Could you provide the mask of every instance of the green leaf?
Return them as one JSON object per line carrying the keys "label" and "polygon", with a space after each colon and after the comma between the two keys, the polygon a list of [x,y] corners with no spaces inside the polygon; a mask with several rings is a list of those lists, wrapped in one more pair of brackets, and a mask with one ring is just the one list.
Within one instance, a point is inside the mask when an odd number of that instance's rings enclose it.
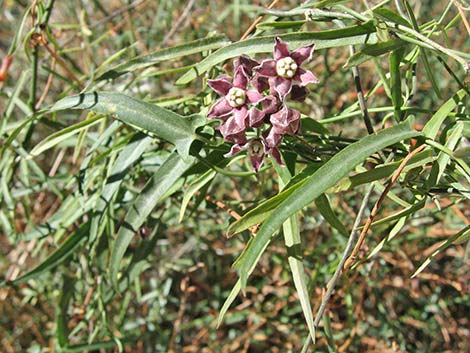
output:
{"label": "green leaf", "polygon": [[[364,184],[369,183],[381,179],[390,177],[396,170],[402,162],[404,160],[400,160],[383,165],[377,167],[371,170],[359,173],[348,178],[347,188],[353,187]],[[433,153],[431,149],[425,149],[424,151],[420,152],[411,158],[403,170],[406,171],[419,167],[421,167],[434,160]]]}
{"label": "green leaf", "polygon": [[402,82],[400,68],[400,64],[403,59],[405,51],[403,47],[391,51],[389,59],[390,67],[390,79],[391,97],[394,109],[394,113],[396,121],[401,121],[403,117],[402,108],[403,103],[402,90]]}
{"label": "green leaf", "polygon": [[395,12],[391,10],[386,8],[381,7],[374,10],[373,9],[373,14],[378,18],[385,21],[388,21],[411,28],[412,24],[406,19]]}
{"label": "green leaf", "polygon": [[350,68],[356,66],[369,60],[389,52],[403,47],[408,44],[397,38],[390,40],[370,45],[366,45],[364,48],[357,52],[349,58],[343,68]]}
{"label": "green leaf", "polygon": [[338,218],[334,212],[331,207],[327,196],[323,193],[315,199],[315,204],[317,208],[320,213],[330,226],[337,230],[342,236],[348,237],[349,233],[346,228],[343,224]]}
{"label": "green leaf", "polygon": [[103,216],[106,209],[119,189],[120,186],[127,171],[134,162],[138,160],[152,142],[152,138],[148,137],[144,137],[140,134],[137,134],[119,154],[114,164],[98,199],[96,207],[95,206],[96,213],[91,222],[90,237],[92,243],[99,235],[102,228],[105,224],[103,221]]}
{"label": "green leaf", "polygon": [[[283,231],[284,239],[288,254],[288,260],[291,270],[295,287],[298,294],[303,313],[313,342],[315,342],[315,327],[307,284],[303,262],[302,246],[299,227],[299,222],[300,212],[297,212],[288,218],[283,224]],[[287,168],[281,167],[275,163],[275,167],[279,175],[279,187],[282,189],[287,185],[291,178],[291,176]]]}
{"label": "green leaf", "polygon": [[224,34],[197,40],[172,47],[157,50],[151,53],[134,59],[114,67],[106,72],[97,79],[97,81],[116,78],[128,72],[132,72],[136,70],[145,68],[161,62],[170,60],[175,58],[220,48],[230,43],[229,39]]}
{"label": "green leaf", "polygon": [[156,135],[174,144],[182,158],[188,158],[191,144],[198,137],[195,132],[196,124],[180,115],[171,111],[146,102],[140,101],[119,93],[103,92],[93,92],[65,98],[56,103],[51,109],[52,112],[68,109],[87,109],[98,113],[111,115],[125,123],[132,125]]}
{"label": "green leaf", "polygon": [[272,236],[289,217],[309,204],[329,188],[333,186],[357,165],[364,161],[367,157],[394,143],[420,135],[421,134],[413,129],[413,120],[409,119],[404,122],[375,134],[367,136],[343,149],[322,166],[311,176],[305,179],[295,190],[285,197],[281,194],[282,200],[271,215],[265,221],[252,241],[237,260],[235,264],[240,276],[243,289],[246,285],[247,278],[268,245]]}
{"label": "green leaf", "polygon": [[67,324],[68,324],[68,320],[67,313],[70,301],[72,298],[74,293],[75,279],[65,274],[63,276],[63,282],[59,304],[57,309],[56,320],[56,336],[58,344],[62,348],[66,347],[68,343],[68,336],[69,332]]}
{"label": "green leaf", "polygon": [[59,209],[49,218],[43,223],[34,227],[25,233],[19,234],[19,238],[26,241],[47,236],[61,229],[65,229],[72,225],[75,221],[92,209],[95,204],[98,195],[94,195],[87,198],[84,203],[81,203],[79,197],[71,193],[62,203]]}
{"label": "green leaf", "polygon": [[12,281],[3,282],[0,287],[7,285],[16,285],[37,277],[43,273],[52,269],[66,260],[87,237],[89,227],[88,223],[83,224],[66,239],[60,247],[43,262],[39,265],[29,272],[23,275]]}
{"label": "green leaf", "polygon": [[118,274],[121,262],[126,250],[134,235],[139,229],[152,211],[167,192],[178,180],[182,175],[191,165],[194,160],[192,157],[186,162],[180,157],[173,152],[169,157],[160,167],[157,171],[147,183],[141,193],[133,203],[128,211],[123,224],[120,228],[112,248],[109,268],[111,281],[116,289],[118,282]]}
{"label": "green leaf", "polygon": [[[440,152],[436,161],[434,164],[430,174],[428,186],[430,187],[434,186],[439,183],[445,171],[447,165],[451,159],[451,156],[443,152]],[[447,141],[445,145],[450,151],[454,152],[455,149],[462,136],[463,128],[463,122],[457,122],[455,128],[452,132]],[[456,153],[453,153],[454,158]]]}
{"label": "green leaf", "polygon": [[412,275],[411,278],[415,277],[424,270],[439,253],[454,243],[458,242],[462,242],[470,239],[470,225],[468,225],[445,241],[423,262]]}
{"label": "green leaf", "polygon": [[466,94],[465,90],[461,89],[452,97],[441,106],[438,110],[426,124],[423,129],[424,136],[428,138],[433,140],[435,139],[440,128],[443,123],[448,116],[450,112],[454,109],[465,96]]}
{"label": "green leaf", "polygon": [[180,210],[179,217],[179,222],[183,221],[185,211],[191,198],[202,188],[208,183],[216,176],[217,172],[211,169],[205,173],[201,175],[189,185],[188,189],[185,191]]}
{"label": "green leaf", "polygon": [[241,282],[239,278],[224,303],[219,314],[217,322],[217,328],[221,326],[224,317],[229,308],[236,298],[239,293],[241,289]]}
{"label": "green leaf", "polygon": [[37,156],[46,150],[51,148],[63,141],[85,129],[86,129],[100,121],[105,117],[101,115],[97,115],[73,125],[54,133],[43,140],[39,143],[31,150],[30,155],[34,157]]}
{"label": "green leaf", "polygon": [[276,29],[292,29],[297,30],[304,24],[308,22],[305,20],[298,20],[296,21],[290,21],[268,22],[263,22],[257,25],[256,28],[259,29],[265,30]]}
{"label": "green leaf", "polygon": [[273,211],[286,197],[294,192],[298,188],[302,185],[305,180],[303,180],[292,186],[288,188],[281,193],[267,200],[245,214],[238,220],[232,223],[227,230],[226,236],[230,237],[238,233],[262,222],[271,215]]}
{"label": "green leaf", "polygon": [[[316,164],[306,168],[292,179],[295,183],[290,182],[287,189],[281,193],[263,202],[243,215],[240,219],[235,221],[228,227],[226,236],[230,237],[247,229],[264,221],[281,202],[286,197],[302,184],[307,178],[317,171],[318,167]],[[403,160],[399,160],[373,169],[368,171],[362,172],[345,179],[335,188],[335,191],[345,190],[353,187],[391,176]],[[405,167],[405,171],[422,166],[434,160],[433,154],[431,149],[427,149],[414,156]],[[328,222],[343,234],[341,230],[335,227],[331,218]],[[326,212],[323,206],[320,210]]]}
{"label": "green leaf", "polygon": [[267,36],[251,38],[228,45],[220,49],[197,64],[185,74],[178,79],[176,84],[181,85],[187,84],[197,77],[206,72],[214,66],[226,60],[239,56],[243,54],[248,55],[259,53],[269,53],[273,51],[275,37],[279,37],[288,43],[293,48],[307,45],[314,44],[316,49],[319,49],[344,46],[356,44],[363,44],[367,40],[373,42],[375,39],[371,34],[375,32],[375,27],[372,22],[333,30],[317,32],[297,32],[288,34]]}

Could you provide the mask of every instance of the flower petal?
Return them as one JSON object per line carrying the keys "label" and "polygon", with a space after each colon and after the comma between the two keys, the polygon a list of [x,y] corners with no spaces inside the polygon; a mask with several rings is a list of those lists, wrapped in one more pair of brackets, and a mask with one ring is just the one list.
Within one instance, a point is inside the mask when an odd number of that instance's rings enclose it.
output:
{"label": "flower petal", "polygon": [[309,83],[317,83],[321,82],[319,80],[311,71],[302,69],[303,68],[299,68],[296,74],[293,78],[294,81],[300,82],[300,86],[305,86]]}
{"label": "flower petal", "polygon": [[253,90],[248,90],[244,93],[246,93],[247,102],[249,103],[256,104],[262,100],[263,100],[265,96],[257,91]]}
{"label": "flower petal", "polygon": [[246,143],[245,127],[238,124],[235,116],[232,116],[223,124],[219,128],[219,130],[223,136],[225,141],[240,144]]}
{"label": "flower petal", "polygon": [[297,64],[299,66],[305,61],[310,59],[313,53],[314,48],[315,44],[312,44],[312,45],[301,47],[292,52],[290,56]]}
{"label": "flower petal", "polygon": [[238,108],[234,109],[234,118],[240,128],[246,129],[247,123],[248,113],[248,109],[246,105],[243,105]]}
{"label": "flower petal", "polygon": [[281,142],[283,137],[283,134],[276,133],[275,129],[273,128],[272,130],[271,128],[265,137],[266,144],[269,149],[277,147]]}
{"label": "flower petal", "polygon": [[264,111],[254,108],[250,110],[249,116],[249,120],[248,125],[251,127],[256,128],[260,127],[263,123],[264,118],[266,114],[265,115]]}
{"label": "flower petal", "polygon": [[225,96],[233,86],[231,82],[229,77],[225,75],[223,75],[213,80],[208,80],[207,83],[211,88],[221,96]]}
{"label": "flower petal", "polygon": [[292,85],[292,79],[285,78],[281,77],[275,77],[273,81],[269,83],[271,83],[271,85],[274,89],[279,95],[281,100],[284,100],[285,96],[291,91]]}
{"label": "flower petal", "polygon": [[255,172],[257,173],[263,164],[264,163],[264,159],[266,152],[266,148],[264,143],[261,139],[257,138],[255,139],[250,140],[248,148],[248,156]]}
{"label": "flower petal", "polygon": [[229,152],[225,154],[224,155],[225,158],[229,158],[234,156],[242,151],[247,149],[248,148],[248,144],[244,143],[246,144],[234,144],[231,148],[230,152]]}
{"label": "flower petal", "polygon": [[308,93],[308,90],[304,87],[297,85],[293,85],[292,88],[290,98],[295,101],[303,102],[306,98]]}
{"label": "flower petal", "polygon": [[229,104],[225,98],[224,96],[223,98],[219,99],[210,109],[207,115],[210,118],[217,118],[224,117],[228,115],[232,112],[233,108]]}
{"label": "flower petal", "polygon": [[259,73],[255,73],[255,74],[251,80],[251,84],[259,91],[257,92],[262,92],[268,89],[269,87],[268,77],[262,76]]}
{"label": "flower petal", "polygon": [[278,149],[279,148],[273,147],[275,148],[271,148],[268,152],[269,156],[270,154],[280,166],[285,166],[281,158],[281,155]]}
{"label": "flower petal", "polygon": [[[300,124],[300,113],[297,111],[286,106],[284,106],[280,111],[276,113],[271,115],[270,121],[273,126],[272,131],[271,129],[270,134],[288,134],[293,135],[298,131]],[[272,146],[272,143],[267,145]]]}
{"label": "flower petal", "polygon": [[268,60],[263,60],[260,65],[254,68],[253,70],[259,74],[259,75],[269,77],[273,77],[277,76],[276,69],[276,61],[272,59],[266,59]]}
{"label": "flower petal", "polygon": [[245,72],[251,77],[253,74],[253,68],[260,65],[259,61],[254,60],[249,57],[245,55],[242,55],[234,60],[234,71],[236,71],[240,66],[244,68]]}
{"label": "flower petal", "polygon": [[279,107],[281,103],[277,95],[268,95],[261,101],[262,109],[263,110],[265,114],[271,114],[279,110]]}
{"label": "flower petal", "polygon": [[289,56],[289,52],[287,44],[278,37],[277,36],[275,40],[274,51],[273,56],[275,60]]}
{"label": "flower petal", "polygon": [[234,73],[233,86],[241,89],[246,90],[248,83],[248,76],[243,67],[239,66]]}

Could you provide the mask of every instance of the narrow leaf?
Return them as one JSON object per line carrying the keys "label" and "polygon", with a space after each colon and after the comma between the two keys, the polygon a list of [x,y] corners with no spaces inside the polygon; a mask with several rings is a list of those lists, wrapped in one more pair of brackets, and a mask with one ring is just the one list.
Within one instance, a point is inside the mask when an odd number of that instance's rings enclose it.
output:
{"label": "narrow leaf", "polygon": [[349,233],[346,228],[343,224],[338,218],[331,207],[327,196],[323,193],[315,199],[315,204],[317,208],[320,213],[330,226],[337,230],[342,236],[348,237]]}
{"label": "narrow leaf", "polygon": [[99,236],[99,230],[104,225],[103,216],[106,209],[119,189],[122,182],[127,171],[134,162],[140,158],[142,154],[152,142],[152,138],[148,137],[142,137],[142,134],[137,134],[119,154],[114,164],[98,199],[95,209],[96,213],[91,222],[90,236],[91,242]]}
{"label": "narrow leaf", "polygon": [[219,48],[230,43],[227,37],[223,35],[218,35],[211,37],[197,40],[172,47],[157,50],[151,53],[134,59],[114,67],[106,72],[97,79],[98,80],[114,79],[126,73],[152,66],[161,62],[170,60],[175,58],[202,52]]}
{"label": "narrow leaf", "polygon": [[50,270],[65,261],[87,237],[89,225],[86,223],[81,225],[78,229],[69,236],[60,247],[43,262],[39,265],[29,272],[23,275],[12,281],[8,281],[1,284],[0,287],[3,287],[5,285],[15,285],[29,280],[37,277],[43,273]]}
{"label": "narrow leaf", "polygon": [[119,93],[103,92],[92,92],[64,98],[55,104],[50,111],[58,111],[66,109],[85,109],[94,111],[98,113],[111,115],[125,123],[132,125],[156,135],[174,144],[182,157],[188,158],[190,145],[197,137],[195,130],[196,126],[189,120],[178,114],[171,111],[146,102],[140,101]]}
{"label": "narrow leaf", "polygon": [[199,177],[190,184],[183,197],[182,204],[180,209],[179,218],[179,222],[183,221],[185,211],[188,205],[191,198],[202,188],[208,183],[216,176],[217,172],[211,169],[206,172]]}
{"label": "narrow leaf", "polygon": [[31,150],[30,155],[34,157],[51,148],[63,141],[85,129],[86,129],[95,124],[105,117],[98,115],[91,118],[70,126],[50,135],[39,143]]}
{"label": "narrow leaf", "polygon": [[358,65],[379,56],[402,47],[407,44],[400,39],[396,38],[387,41],[365,46],[363,49],[357,52],[349,58],[343,68],[350,68]]}
{"label": "narrow leaf", "polygon": [[454,243],[464,241],[470,239],[470,225],[468,225],[454,235],[452,236],[441,244],[416,270],[411,277],[415,277],[424,270],[439,253]]}
{"label": "narrow leaf", "polygon": [[433,140],[435,139],[440,128],[444,121],[461,100],[465,97],[466,93],[465,90],[461,89],[452,97],[441,106],[438,110],[426,124],[423,129],[424,136],[428,138]]}
{"label": "narrow leaf", "polygon": [[276,207],[275,212],[268,217],[261,227],[258,233],[244,251],[235,264],[241,278],[242,288],[246,285],[247,278],[251,271],[266,248],[272,236],[291,215],[308,205],[327,189],[333,186],[350,171],[357,165],[364,161],[367,157],[390,145],[406,139],[418,136],[421,134],[413,129],[413,119],[408,120],[393,127],[380,131],[379,133],[367,136],[345,148],[334,156],[317,170],[313,175],[308,178]]}
{"label": "narrow leaf", "polygon": [[[288,260],[291,270],[295,287],[298,294],[303,313],[313,342],[315,342],[315,327],[307,284],[303,262],[302,244],[300,235],[299,222],[300,213],[298,212],[288,218],[283,224],[283,231],[284,239],[288,254]],[[287,185],[291,178],[291,176],[287,168],[283,168],[275,164],[275,167],[279,175],[279,185],[281,189]]]}
{"label": "narrow leaf", "polygon": [[[369,35],[374,33],[376,29],[372,22],[333,30],[317,32],[299,32],[277,35],[293,47],[296,47],[314,44],[316,49],[336,47],[357,44],[363,44],[367,40],[372,43],[376,39]],[[230,44],[220,49],[197,64],[185,74],[178,79],[176,84],[181,85],[187,84],[197,77],[203,74],[216,65],[224,61],[244,54],[249,55],[259,53],[268,53],[273,51],[274,40],[277,36],[270,36],[256,37]]]}
{"label": "narrow leaf", "polygon": [[181,176],[191,165],[194,159],[192,157],[186,162],[180,157],[173,153],[169,157],[161,166],[153,176],[147,183],[142,191],[128,211],[123,224],[120,228],[112,248],[109,268],[111,281],[116,289],[118,282],[118,274],[121,262],[126,250],[134,235],[139,229],[152,211],[166,193]]}

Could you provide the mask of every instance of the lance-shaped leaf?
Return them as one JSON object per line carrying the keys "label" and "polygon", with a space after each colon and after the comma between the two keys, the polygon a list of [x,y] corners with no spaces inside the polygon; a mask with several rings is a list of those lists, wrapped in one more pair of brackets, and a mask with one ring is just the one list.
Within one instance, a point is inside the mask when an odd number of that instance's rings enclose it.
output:
{"label": "lance-shaped leaf", "polygon": [[161,62],[170,60],[175,58],[210,50],[217,49],[230,43],[227,37],[220,35],[197,40],[172,47],[159,49],[149,54],[135,58],[119,65],[109,70],[99,77],[97,80],[114,79],[126,73],[152,66]]}
{"label": "lance-shaped leaf", "polygon": [[157,171],[147,183],[140,194],[133,203],[128,212],[121,227],[118,232],[117,238],[113,244],[110,261],[110,279],[116,289],[118,281],[118,273],[120,268],[120,264],[126,250],[134,235],[139,229],[152,211],[183,174],[191,165],[194,158],[189,158],[189,161],[185,161],[174,152],[160,167]]}
{"label": "lance-shaped leaf", "polygon": [[312,175],[305,180],[301,181],[302,185],[286,196],[275,209],[261,226],[258,233],[246,248],[235,264],[240,276],[242,288],[246,286],[247,278],[269,243],[272,236],[291,215],[308,205],[329,188],[333,186],[350,172],[354,167],[362,162],[369,156],[394,143],[420,135],[421,134],[413,129],[413,119],[408,120],[393,127],[383,130],[378,133],[367,136],[343,149],[322,166]]}
{"label": "lance-shaped leaf", "polygon": [[308,45],[315,44],[315,50],[326,48],[337,47],[358,44],[362,44],[366,42],[374,43],[376,39],[372,34],[376,29],[372,22],[362,24],[338,29],[316,32],[298,32],[281,35],[275,35],[251,38],[228,45],[220,49],[197,64],[175,82],[180,85],[186,84],[206,72],[214,66],[224,61],[238,56],[243,54],[248,55],[259,53],[269,53],[273,51],[274,41],[277,36],[294,48]]}
{"label": "lance-shaped leaf", "polygon": [[50,110],[51,112],[69,109],[84,109],[93,111],[102,114],[108,114],[113,116],[125,123],[146,131],[164,139],[174,144],[182,158],[187,159],[191,143],[198,138],[195,132],[196,124],[192,121],[176,113],[147,102],[137,100],[120,93],[102,92],[92,92],[64,98],[55,104]]}
{"label": "lance-shaped leaf", "polygon": [[43,262],[29,272],[21,276],[14,280],[0,283],[0,287],[7,285],[16,285],[35,278],[59,265],[66,260],[69,256],[73,254],[78,247],[87,237],[89,227],[89,223],[84,223],[65,240],[57,250],[53,253]]}

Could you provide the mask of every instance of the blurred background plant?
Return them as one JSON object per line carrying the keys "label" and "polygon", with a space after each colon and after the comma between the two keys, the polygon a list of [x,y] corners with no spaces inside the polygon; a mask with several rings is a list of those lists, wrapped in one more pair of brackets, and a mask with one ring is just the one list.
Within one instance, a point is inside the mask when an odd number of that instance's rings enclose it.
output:
{"label": "blurred background plant", "polygon": [[[469,174],[467,140],[470,135],[468,93],[469,4],[464,1],[310,1],[301,5],[293,1],[148,1],[142,0],[18,1],[0,0],[0,115],[0,271],[0,344],[2,352],[297,352],[301,350],[315,352],[468,352],[470,348]],[[244,156],[228,160],[221,157],[231,147],[223,143],[215,129],[217,122],[203,119],[216,97],[206,86],[206,80],[230,69],[231,58],[248,53],[259,59],[269,57],[276,35],[282,35],[292,49],[315,42],[317,46],[313,59],[307,66],[320,79],[303,102],[291,105],[303,113],[300,136],[287,138],[281,148],[288,170],[269,163],[256,175]],[[288,192],[307,183],[322,183],[320,166],[345,164],[343,169],[331,176],[335,186],[322,189],[312,204],[304,212],[288,214],[280,237],[274,237],[266,253],[252,245],[270,238],[270,217],[256,206],[280,207],[289,202],[289,195],[280,193],[281,205],[269,203],[284,185]],[[358,241],[354,226],[358,214],[361,224],[377,215],[362,245],[343,267],[348,240]],[[245,295],[235,295],[244,284],[230,266],[245,249],[236,269],[244,280],[252,272],[248,258],[261,256],[244,289]],[[388,143],[378,143],[389,133],[372,134],[392,125],[405,131]],[[316,313],[316,345],[305,344]],[[354,164],[348,154],[359,155],[358,143],[371,149]],[[216,328],[223,303],[232,304],[220,323]],[[335,273],[336,290],[328,293],[326,285]],[[167,131],[180,123],[181,137]],[[404,123],[396,124],[414,116],[414,130]],[[255,242],[256,224],[265,221]],[[402,171],[393,183],[389,181],[396,170]],[[421,148],[407,163],[415,145]],[[69,98],[84,91],[89,95]]]}

